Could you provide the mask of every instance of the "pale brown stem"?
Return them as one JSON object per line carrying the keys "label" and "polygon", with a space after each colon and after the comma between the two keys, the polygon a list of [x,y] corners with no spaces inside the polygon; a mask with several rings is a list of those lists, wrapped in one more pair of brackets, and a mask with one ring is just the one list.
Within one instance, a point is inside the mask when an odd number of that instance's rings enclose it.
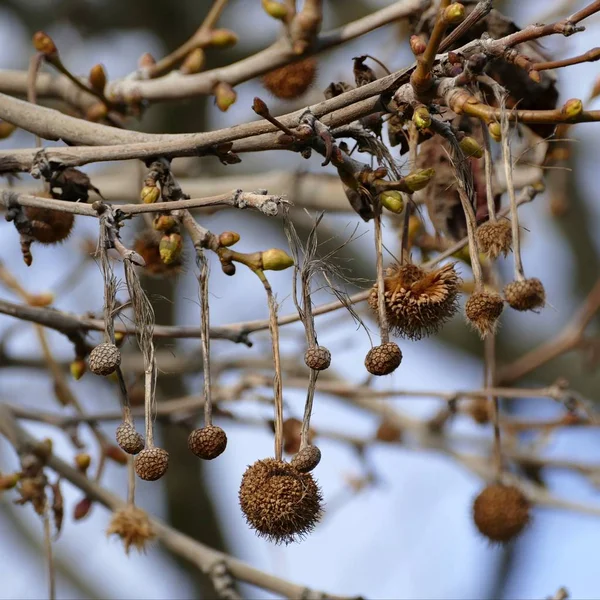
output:
{"label": "pale brown stem", "polygon": [[383,261],[383,249],[381,225],[381,206],[376,198],[375,200],[376,204],[375,209],[374,225],[376,257],[376,271],[378,292],[377,297],[378,303],[378,315],[381,343],[384,344],[389,342],[389,330],[385,298],[385,285]]}
{"label": "pale brown stem", "polygon": [[208,262],[203,252],[198,252],[197,256],[200,263],[201,269],[199,280],[200,284],[201,320],[201,345],[204,377],[203,388],[205,401],[204,406],[205,427],[212,425],[212,408],[211,385],[210,362],[210,341],[209,318],[209,291],[208,287],[209,271]]}
{"label": "pale brown stem", "polygon": [[310,444],[309,436],[310,426],[310,421],[311,419],[315,392],[319,371],[310,368],[309,383],[307,391],[307,396],[301,429],[301,442],[300,449],[303,449]]}
{"label": "pale brown stem", "polygon": [[[492,417],[494,432],[494,461],[497,480],[500,482],[503,468],[501,440],[499,400],[498,395],[489,395],[488,401],[492,410]],[[496,358],[496,351],[495,347],[496,341],[495,335],[493,332],[484,338],[484,358],[485,380],[485,387],[493,388],[495,384]]]}
{"label": "pale brown stem", "polygon": [[493,190],[493,182],[492,178],[493,162],[491,152],[490,136],[487,128],[484,122],[480,122],[483,141],[485,178],[487,203],[489,219],[490,223],[495,223],[497,221]]}
{"label": "pale brown stem", "polygon": [[48,575],[48,580],[49,600],[56,600],[56,582],[53,552],[51,531],[50,512],[50,508],[48,505],[48,501],[46,501],[46,505],[43,517],[44,541],[44,551],[47,563]]}

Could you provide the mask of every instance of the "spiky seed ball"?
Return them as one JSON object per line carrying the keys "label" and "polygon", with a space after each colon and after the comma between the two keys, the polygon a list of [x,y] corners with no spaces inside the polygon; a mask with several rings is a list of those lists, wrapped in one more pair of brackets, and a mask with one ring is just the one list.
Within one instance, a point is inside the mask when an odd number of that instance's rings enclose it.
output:
{"label": "spiky seed ball", "polygon": [[[38,207],[26,207],[25,213],[31,224],[31,234],[37,241],[43,244],[53,244],[64,241],[68,237],[72,230],[74,222],[74,215],[70,213]],[[39,196],[50,197],[50,194],[41,194]]]}
{"label": "spiky seed ball", "polygon": [[512,308],[519,311],[534,310],[538,308],[542,308],[545,304],[545,290],[541,281],[537,278],[530,278],[520,281],[514,281],[507,284],[504,289],[504,295],[507,302]]}
{"label": "spiky seed ball", "polygon": [[393,342],[389,342],[376,346],[370,349],[365,359],[365,366],[371,374],[378,376],[388,375],[397,369],[401,362],[402,358],[402,353],[398,345]]}
{"label": "spiky seed ball", "polygon": [[219,456],[225,451],[227,444],[227,436],[224,430],[218,426],[210,425],[206,427],[194,429],[190,434],[188,438],[188,447],[193,454],[205,460],[211,460]]}
{"label": "spiky seed ball", "polygon": [[[455,271],[454,264],[448,264],[432,271],[426,271],[415,264],[393,265],[387,270],[384,280],[386,313],[389,326],[395,334],[414,340],[417,340],[437,332],[457,311],[460,279]],[[372,288],[368,301],[372,310],[377,314],[378,310],[378,287],[376,283]]]}
{"label": "spiky seed ball", "polygon": [[116,535],[120,537],[123,542],[127,555],[133,545],[139,552],[144,552],[147,542],[152,540],[156,535],[146,512],[133,505],[128,505],[127,507],[120,509],[114,513],[107,530],[107,535]]}
{"label": "spiky seed ball", "polygon": [[299,451],[292,459],[290,463],[295,469],[301,473],[307,473],[313,470],[319,463],[321,459],[321,451],[317,446],[309,445]]}
{"label": "spiky seed ball", "polygon": [[530,503],[524,495],[517,487],[498,484],[486,486],[475,500],[473,506],[473,516],[475,524],[480,532],[492,542],[503,543],[510,541],[519,535],[530,521]]}
{"label": "spiky seed ball", "polygon": [[502,221],[492,222],[488,221],[477,228],[477,239],[480,250],[487,254],[490,258],[495,259],[501,254],[506,257],[512,246],[512,230],[509,221]]}
{"label": "spiky seed ball", "polygon": [[142,451],[144,447],[144,438],[135,430],[134,426],[129,423],[123,422],[116,428],[116,441],[120,448],[126,453],[134,455]]}
{"label": "spiky seed ball", "polygon": [[280,99],[287,100],[291,100],[299,97],[306,92],[315,79],[317,62],[312,56],[305,59],[276,69],[265,74],[262,79],[263,86],[273,95]]}
{"label": "spiky seed ball", "polygon": [[309,368],[320,371],[329,368],[331,361],[331,354],[329,350],[322,346],[312,346],[307,349],[304,357],[305,363]]}
{"label": "spiky seed ball", "polygon": [[320,490],[310,473],[300,473],[288,463],[270,457],[256,462],[247,468],[243,476],[239,492],[239,502],[248,524],[257,534],[274,542],[288,544],[303,537],[311,532],[322,515],[322,498]]}
{"label": "spiky seed ball", "polygon": [[482,338],[495,331],[497,327],[499,317],[503,309],[503,301],[499,294],[485,291],[477,291],[470,296],[465,305],[465,314],[468,321],[479,333]]}
{"label": "spiky seed ball", "polygon": [[168,469],[169,455],[167,451],[158,447],[150,447],[143,450],[135,456],[134,463],[136,474],[142,479],[148,481],[154,481],[162,477]]}
{"label": "spiky seed ball", "polygon": [[95,374],[106,376],[112,374],[119,366],[121,362],[121,354],[117,346],[111,343],[102,343],[97,346],[90,352],[88,361],[90,370]]}

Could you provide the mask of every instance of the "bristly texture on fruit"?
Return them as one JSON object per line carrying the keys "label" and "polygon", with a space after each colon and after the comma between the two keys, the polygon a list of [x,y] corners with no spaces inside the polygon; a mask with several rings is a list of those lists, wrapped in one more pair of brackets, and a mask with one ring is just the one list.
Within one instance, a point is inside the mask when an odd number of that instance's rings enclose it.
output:
{"label": "bristly texture on fruit", "polygon": [[469,322],[479,333],[483,339],[488,335],[495,332],[498,324],[498,320],[503,310],[503,301],[499,294],[485,291],[476,291],[470,296],[465,305],[465,314]]}
{"label": "bristly texture on fruit", "polygon": [[475,500],[473,506],[473,516],[475,524],[480,532],[492,542],[505,543],[517,537],[524,529],[530,521],[530,503],[525,496],[517,487],[498,484],[493,484],[485,487]]}
{"label": "bristly texture on fruit", "polygon": [[487,254],[491,259],[495,259],[502,254],[505,258],[512,247],[512,231],[510,222],[504,220],[495,222],[488,221],[477,228],[477,239],[480,250]]}
{"label": "bristly texture on fruit", "polygon": [[248,524],[258,535],[276,543],[288,544],[301,539],[312,531],[322,515],[322,498],[321,491],[310,473],[301,473],[288,463],[271,458],[256,461],[243,475],[239,493],[239,502]]}
{"label": "bristly texture on fruit", "polygon": [[[417,340],[437,332],[458,310],[458,296],[460,279],[454,268],[454,264],[449,264],[432,271],[426,271],[415,264],[393,265],[387,271],[384,279],[385,291],[385,301],[388,324],[394,334],[413,340]],[[378,304],[378,287],[375,283],[368,298],[369,305],[377,314]]]}
{"label": "bristly texture on fruit", "polygon": [[287,100],[291,100],[299,97],[306,92],[315,79],[317,63],[313,57],[309,57],[305,59],[276,69],[265,74],[262,79],[263,86],[272,94],[280,99]]}
{"label": "bristly texture on fruit", "polygon": [[118,535],[124,543],[125,551],[128,555],[132,546],[140,552],[144,552],[146,548],[146,544],[155,537],[155,533],[146,512],[135,506],[129,505],[126,507],[118,510],[114,513],[107,530],[107,535]]}
{"label": "bristly texture on fruit", "polygon": [[513,309],[521,311],[532,310],[542,308],[545,304],[545,290],[541,281],[537,278],[531,278],[520,281],[514,281],[507,284],[504,289],[504,295],[507,302]]}

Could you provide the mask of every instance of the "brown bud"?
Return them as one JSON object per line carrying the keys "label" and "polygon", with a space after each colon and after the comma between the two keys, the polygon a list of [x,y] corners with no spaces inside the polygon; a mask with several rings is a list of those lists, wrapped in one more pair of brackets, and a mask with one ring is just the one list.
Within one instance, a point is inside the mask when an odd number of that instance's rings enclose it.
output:
{"label": "brown bud", "polygon": [[90,497],[85,497],[77,503],[74,508],[73,517],[75,521],[80,520],[86,517],[89,513],[92,507],[92,501]]}
{"label": "brown bud", "polygon": [[16,130],[16,126],[6,121],[0,120],[0,140],[7,139]]}
{"label": "brown bud", "polygon": [[294,265],[294,260],[283,250],[275,248],[272,248],[261,253],[261,261],[263,270],[270,270],[277,271],[284,270]]}
{"label": "brown bud", "polygon": [[228,48],[233,46],[238,42],[238,37],[233,31],[226,29],[217,29],[212,31],[210,42],[210,46],[215,47],[224,48]]}
{"label": "brown bud", "polygon": [[235,275],[236,271],[236,267],[234,263],[230,262],[221,262],[222,270],[226,275],[231,276]]}
{"label": "brown bud", "polygon": [[42,293],[29,295],[28,299],[28,303],[30,306],[41,307],[46,307],[50,305],[54,302],[54,294],[50,292],[44,292]]}
{"label": "brown bud", "polygon": [[82,378],[85,373],[87,369],[87,365],[85,360],[79,358],[71,362],[70,367],[70,371],[72,376],[76,381]]}
{"label": "brown bud", "polygon": [[98,102],[91,105],[86,111],[85,115],[87,120],[93,122],[97,122],[107,117],[108,109],[106,105],[102,102]]}
{"label": "brown bud", "polygon": [[203,68],[205,64],[205,51],[201,48],[196,48],[189,53],[183,62],[180,68],[180,72],[184,74],[192,74],[200,72]]}
{"label": "brown bud", "polygon": [[228,247],[232,246],[237,243],[240,239],[240,234],[236,232],[231,231],[227,231],[219,234],[219,245],[224,247]]}
{"label": "brown bud", "polygon": [[402,438],[402,430],[395,424],[388,419],[384,419],[380,424],[377,430],[376,435],[376,439],[383,442],[390,443],[399,442]]}
{"label": "brown bud", "polygon": [[580,115],[583,111],[583,102],[579,99],[574,98],[566,101],[561,110],[563,114],[570,118],[574,118]]}
{"label": "brown bud", "polygon": [[0,476],[0,492],[8,490],[14,488],[20,480],[20,476],[19,473],[12,473],[14,474],[4,475]]}
{"label": "brown bud", "polygon": [[234,104],[237,98],[237,94],[231,85],[226,82],[219,82],[215,87],[213,91],[215,98],[216,105],[221,111],[226,112],[230,106]]}
{"label": "brown bud", "polygon": [[157,186],[144,186],[140,193],[140,198],[142,202],[148,204],[157,202],[160,196],[160,191]]}
{"label": "brown bud", "polygon": [[410,46],[413,53],[416,56],[420,55],[424,53],[426,49],[426,43],[421,36],[417,35],[412,35],[410,38]]}
{"label": "brown bud", "polygon": [[182,236],[178,233],[171,233],[162,237],[159,244],[159,251],[162,262],[168,265],[180,260],[181,258],[183,247],[183,241]]}
{"label": "brown bud", "polygon": [[169,232],[177,227],[178,223],[177,219],[170,215],[159,215],[154,219],[153,224],[153,228],[157,231],[165,232]]}
{"label": "brown bud", "polygon": [[57,48],[52,39],[49,35],[42,31],[37,31],[33,36],[33,45],[36,50],[46,55],[56,54],[58,52]]}
{"label": "brown bud", "polygon": [[107,79],[105,71],[103,65],[99,64],[95,64],[91,69],[89,75],[89,80],[91,88],[98,93],[102,94],[106,85]]}

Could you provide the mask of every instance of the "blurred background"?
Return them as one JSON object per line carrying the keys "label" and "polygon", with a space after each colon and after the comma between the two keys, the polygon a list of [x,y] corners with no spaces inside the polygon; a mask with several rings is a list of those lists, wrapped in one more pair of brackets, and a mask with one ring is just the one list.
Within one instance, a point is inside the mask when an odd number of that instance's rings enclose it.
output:
{"label": "blurred background", "polygon": [[[281,548],[258,538],[245,524],[236,498],[245,466],[272,454],[272,431],[266,426],[246,424],[244,420],[264,421],[272,416],[270,406],[253,396],[231,404],[238,419],[218,421],[228,432],[229,446],[222,458],[208,464],[197,460],[186,448],[187,431],[177,424],[157,423],[159,443],[172,455],[167,477],[156,483],[137,482],[137,502],[143,508],[204,543],[226,551],[256,567],[322,591],[373,598],[455,599],[470,598],[544,598],[565,585],[574,599],[599,598],[600,586],[595,552],[600,533],[600,517],[579,512],[536,509],[533,524],[515,544],[492,548],[476,531],[470,516],[471,504],[483,482],[447,455],[389,444],[369,443],[362,454],[342,441],[316,437],[324,457],[315,474],[324,492],[326,515],[314,533],[300,543]],[[569,169],[550,172],[548,191],[522,210],[525,273],[543,280],[549,304],[540,314],[505,312],[498,340],[499,361],[509,362],[562,330],[600,274],[600,208],[597,178],[600,124],[574,126]],[[27,70],[33,32],[41,28],[53,37],[67,66],[76,74],[86,74],[95,63],[103,63],[110,79],[131,73],[144,51],[160,58],[190,37],[210,7],[209,0],[128,0],[0,0],[0,68]],[[214,598],[210,583],[200,572],[154,545],[143,555],[124,556],[120,541],[105,537],[110,512],[95,505],[86,519],[74,523],[72,514],[83,493],[65,483],[66,521],[55,548],[59,598]],[[134,127],[151,132],[203,132],[253,120],[252,97],[261,95],[276,115],[322,100],[322,90],[332,81],[352,81],[352,56],[371,53],[395,71],[411,62],[404,24],[393,24],[319,56],[318,80],[312,90],[296,102],[282,103],[270,97],[255,80],[237,86],[238,100],[227,113],[218,112],[211,97],[153,106]],[[34,246],[33,267],[24,266],[14,225],[0,221],[0,259],[30,293],[56,292],[55,308],[80,314],[102,311],[103,292],[100,270],[84,251],[97,236],[96,220],[79,217],[69,242],[59,247]],[[375,387],[414,390],[476,389],[482,386],[482,344],[459,315],[434,339],[402,343],[404,358],[401,368]],[[32,509],[13,505],[14,493],[0,497],[0,598],[43,598],[47,593],[41,522]],[[58,410],[33,326],[0,315],[0,400],[45,411]],[[212,158],[176,161],[176,168],[190,178],[228,177],[227,191],[252,176],[253,190],[261,186],[259,173],[324,172],[317,156],[307,161],[283,151],[242,156],[242,164],[224,167]],[[234,278],[226,277],[211,256],[211,319],[215,325],[267,317],[263,287],[253,275],[240,267]],[[258,0],[231,0],[219,23],[240,35],[234,49],[207,53],[207,69],[232,62],[267,46],[278,36],[278,25],[264,14]],[[362,365],[370,340],[347,312],[340,311],[317,319],[319,342],[332,350],[332,369],[350,385],[366,381]],[[197,270],[188,247],[186,266],[177,279],[146,279],[159,324],[199,325]],[[198,340],[163,340],[160,345],[165,361],[159,379],[160,400],[201,393]],[[229,209],[197,217],[211,231],[237,230],[241,235],[240,252],[287,246],[281,220]],[[313,428],[372,439],[380,421],[376,416],[326,394],[316,394]],[[567,378],[572,388],[595,401],[600,377],[582,352],[573,352],[549,362],[521,383],[528,388],[552,384],[559,375]],[[550,437],[543,455],[599,465],[600,440],[594,427],[565,428]],[[212,343],[213,364],[223,385],[236,382],[240,372],[220,365],[267,357],[262,366],[268,374],[269,339],[266,333],[253,334],[253,349],[219,340]],[[87,167],[96,186],[118,199],[118,185],[123,185],[123,200],[133,201],[144,171],[130,163]],[[340,261],[357,280],[373,281],[375,262],[371,227],[360,221],[355,240],[340,252]],[[115,385],[89,374],[69,386],[89,413],[119,410]],[[556,495],[600,507],[599,490],[577,472],[543,471],[544,481]],[[548,19],[550,9],[566,16],[586,3],[533,1],[493,3],[519,25]],[[598,74],[597,62],[566,69],[559,73],[560,100],[587,96]],[[557,59],[580,54],[597,44],[599,18],[591,18],[584,34],[544,41],[544,47]],[[327,2],[324,29],[332,28],[392,3],[381,0]],[[327,214],[319,237],[339,244],[349,237],[359,219],[352,212]],[[504,404],[504,410],[530,419],[552,418],[563,410],[550,400],[524,399]],[[441,400],[412,397],[388,400],[398,410],[422,419],[433,415],[443,406]],[[298,324],[283,328],[282,351],[288,363],[301,365],[305,337]],[[52,436],[57,452],[70,462],[75,451],[68,437],[55,428],[27,422],[28,429],[38,437]],[[294,310],[290,294],[291,273],[270,274],[284,315]],[[458,435],[489,440],[493,431],[460,415],[451,428]],[[102,484],[124,496],[126,492],[126,469],[109,462]],[[67,367],[74,352],[62,335],[48,331],[53,356]],[[284,388],[287,416],[302,418],[304,391]],[[8,472],[18,464],[13,449],[2,439],[0,443],[0,471]],[[34,147],[34,137],[19,131],[0,148]],[[398,249],[397,231],[387,222],[384,242],[392,252]],[[244,598],[271,598],[267,592],[241,585]],[[293,214],[302,235],[311,223],[300,211]],[[93,454],[95,440],[83,426],[79,434]],[[511,257],[499,267],[506,281],[512,276]],[[316,305],[334,299],[324,289],[315,295]],[[125,341],[133,365],[137,351],[135,340]],[[101,425],[112,440],[116,422]],[[284,187],[269,187],[269,193],[295,193]],[[8,289],[1,289],[1,298],[19,301]],[[176,367],[187,360],[197,363],[191,370]],[[375,482],[365,486],[361,482],[375,474]],[[25,176],[19,184],[35,189]]]}

